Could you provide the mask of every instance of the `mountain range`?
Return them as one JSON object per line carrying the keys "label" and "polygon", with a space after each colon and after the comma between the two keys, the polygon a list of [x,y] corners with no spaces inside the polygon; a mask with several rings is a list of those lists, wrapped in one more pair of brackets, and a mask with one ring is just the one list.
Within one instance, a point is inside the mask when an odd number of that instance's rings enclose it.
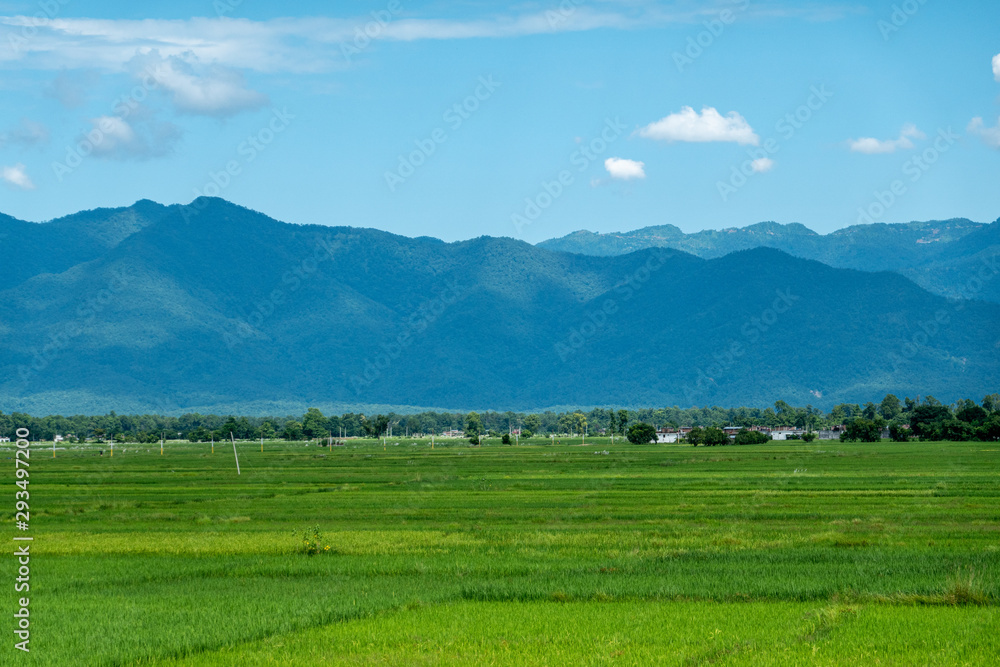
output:
{"label": "mountain range", "polygon": [[878,223],[851,226],[823,236],[798,223],[784,224],[765,222],[746,227],[703,231],[687,235],[674,225],[653,226],[628,232],[602,234],[582,231],[540,243],[545,249],[599,256],[619,255],[653,247],[674,248],[708,259],[717,258],[736,251],[762,247],[774,248],[801,258],[817,260],[834,267],[873,271],[893,271],[909,278],[929,291],[947,297],[984,300],[1000,303],[1000,281],[985,281],[976,278],[985,270],[995,274],[1000,251],[1000,220],[988,225],[963,219],[893,224]]}
{"label": "mountain range", "polygon": [[[40,413],[161,412],[291,413],[313,405],[331,413],[351,409],[420,408],[530,410],[564,406],[767,405],[778,399],[820,407],[879,399],[887,392],[955,398],[995,392],[1000,365],[1000,305],[982,300],[954,300],[929,292],[898,272],[839,268],[769,247],[754,247],[705,258],[678,249],[651,247],[602,253],[563,252],[501,237],[449,243],[361,228],[287,224],[219,199],[202,198],[187,206],[163,206],[143,200],[128,208],[92,210],[47,223],[30,223],[0,216],[0,247],[10,260],[0,276],[0,410]],[[955,222],[937,232],[957,262],[964,247],[997,227]]]}

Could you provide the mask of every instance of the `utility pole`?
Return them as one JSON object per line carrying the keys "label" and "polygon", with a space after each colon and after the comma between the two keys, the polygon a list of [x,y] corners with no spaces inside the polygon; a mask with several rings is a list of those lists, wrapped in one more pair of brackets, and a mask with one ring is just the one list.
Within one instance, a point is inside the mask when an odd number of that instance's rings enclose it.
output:
{"label": "utility pole", "polygon": [[234,452],[234,458],[235,458],[238,475],[241,475],[240,469],[239,467],[238,456],[236,448],[235,439],[231,430],[231,438],[233,446]]}

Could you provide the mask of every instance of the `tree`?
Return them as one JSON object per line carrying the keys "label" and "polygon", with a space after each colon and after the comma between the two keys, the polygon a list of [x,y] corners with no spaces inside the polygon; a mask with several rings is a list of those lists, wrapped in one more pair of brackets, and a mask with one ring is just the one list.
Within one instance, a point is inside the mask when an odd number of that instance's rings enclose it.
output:
{"label": "tree", "polygon": [[[528,414],[523,421],[523,426],[525,430],[532,433],[536,433],[540,432],[542,425],[541,418],[535,414]],[[525,437],[530,437],[530,435],[525,435]]]}
{"label": "tree", "polygon": [[285,424],[283,432],[283,439],[287,441],[296,441],[301,440],[303,432],[302,431],[302,426],[298,421],[290,420]]}
{"label": "tree", "polygon": [[308,408],[307,412],[304,416],[302,422],[302,427],[303,435],[309,439],[326,437],[328,434],[328,420],[318,408]]}
{"label": "tree", "polygon": [[698,426],[694,426],[686,437],[686,441],[694,446],[697,446],[703,443],[704,437],[704,432],[702,428]]}
{"label": "tree", "polygon": [[228,439],[232,433],[232,437],[239,437],[239,427],[235,417],[229,416],[220,429],[226,438]]}
{"label": "tree", "polygon": [[235,437],[239,439],[248,439],[253,437],[254,431],[253,427],[252,427],[248,418],[244,416],[237,421],[237,428],[235,432]]}
{"label": "tree", "polygon": [[634,444],[648,444],[657,441],[656,429],[652,425],[640,422],[630,426],[627,431],[627,439]]}
{"label": "tree", "polygon": [[843,405],[837,405],[830,411],[830,421],[834,424],[843,424],[846,420],[846,413]]}
{"label": "tree", "polygon": [[974,404],[967,406],[957,412],[955,416],[959,420],[977,426],[987,421],[989,414],[985,409]]}
{"label": "tree", "polygon": [[559,427],[561,431],[570,434],[580,434],[584,433],[587,426],[587,421],[585,415],[579,411],[569,414],[565,414],[559,421]]}
{"label": "tree", "polygon": [[622,409],[617,411],[617,426],[619,434],[625,435],[627,431],[627,427],[629,419],[629,415],[628,410]]}
{"label": "tree", "polygon": [[820,419],[822,419],[822,411],[814,408],[810,405],[807,405],[804,412],[801,425],[808,431],[813,430]]}
{"label": "tree", "polygon": [[995,412],[1000,411],[1000,394],[994,393],[988,395],[983,398],[982,405],[983,408],[990,412]]}
{"label": "tree", "polygon": [[902,411],[901,402],[900,404],[899,398],[892,394],[887,394],[880,404],[880,411],[883,418],[890,421],[896,418]]}
{"label": "tree", "polygon": [[501,439],[502,444],[506,445],[510,445],[511,443],[511,439],[509,433],[506,433],[502,434]]}
{"label": "tree", "polygon": [[1000,440],[1000,415],[994,414],[990,418],[985,424],[977,428],[975,436],[977,440],[992,442]]}
{"label": "tree", "polygon": [[786,402],[782,400],[777,400],[774,405],[774,410],[777,420],[782,424],[794,424],[796,417],[796,410]]}
{"label": "tree", "polygon": [[861,417],[852,420],[847,426],[847,429],[841,435],[841,440],[851,441],[874,442],[880,441],[881,437],[881,428],[874,421]]}
{"label": "tree", "polygon": [[466,415],[465,426],[465,434],[472,440],[478,441],[478,437],[482,434],[483,430],[482,422],[480,416],[475,412],[470,412]]}
{"label": "tree", "polygon": [[365,419],[362,423],[367,436],[373,438],[378,438],[387,433],[389,428],[390,420],[389,416],[379,414],[371,419]]}
{"label": "tree", "polygon": [[408,434],[413,435],[422,432],[422,424],[420,419],[416,415],[408,417],[405,421],[405,428]]}
{"label": "tree", "polygon": [[260,437],[262,437],[269,440],[274,438],[276,434],[275,428],[271,421],[265,420],[261,425],[258,430]]}
{"label": "tree", "polygon": [[624,436],[627,434],[627,429],[629,416],[627,410],[620,410],[616,411],[612,409],[608,411],[609,430],[612,434],[616,434]]}
{"label": "tree", "polygon": [[868,401],[862,411],[863,418],[874,421],[878,413],[877,408],[874,403]]}
{"label": "tree", "polygon": [[959,399],[955,404],[953,408],[953,412],[957,414],[959,412],[965,409],[969,408],[976,407],[976,403],[970,399]]}
{"label": "tree", "polygon": [[950,410],[946,406],[925,404],[915,407],[910,416],[910,424],[912,433],[923,440],[932,440],[941,438],[941,426],[942,422],[952,417]]}
{"label": "tree", "polygon": [[910,435],[910,429],[905,426],[907,426],[904,421],[895,418],[889,425],[889,430],[890,438],[895,442],[908,442]]}
{"label": "tree", "polygon": [[727,434],[721,429],[714,427],[709,427],[704,430],[704,446],[713,446],[729,444],[730,440]]}
{"label": "tree", "polygon": [[340,419],[340,426],[344,436],[357,436],[364,435],[365,431],[362,416],[352,413],[345,413]]}
{"label": "tree", "polygon": [[953,441],[964,441],[971,440],[974,436],[976,432],[975,428],[970,424],[958,419],[946,419],[941,422],[940,438],[944,440]]}

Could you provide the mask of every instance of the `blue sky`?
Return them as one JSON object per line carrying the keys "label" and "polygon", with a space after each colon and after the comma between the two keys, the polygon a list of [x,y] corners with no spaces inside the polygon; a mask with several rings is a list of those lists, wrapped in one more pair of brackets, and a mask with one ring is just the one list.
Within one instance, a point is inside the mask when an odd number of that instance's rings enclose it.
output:
{"label": "blue sky", "polygon": [[761,221],[800,222],[823,234],[861,221],[898,222],[959,217],[988,222],[999,217],[1000,3],[863,2],[572,0],[545,2],[262,2],[225,0],[163,4],[49,0],[36,3],[0,2],[0,212],[37,222],[84,209],[127,205],[141,198],[185,204],[199,193],[218,195],[288,222],[375,227],[410,236],[429,235],[453,241],[482,235],[509,236],[535,242],[581,229],[606,232],[670,223],[686,231],[743,226]]}

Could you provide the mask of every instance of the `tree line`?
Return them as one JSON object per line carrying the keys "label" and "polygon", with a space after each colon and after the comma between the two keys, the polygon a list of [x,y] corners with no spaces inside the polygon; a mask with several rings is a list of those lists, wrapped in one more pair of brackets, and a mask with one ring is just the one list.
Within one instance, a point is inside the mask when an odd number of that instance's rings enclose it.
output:
{"label": "tree line", "polygon": [[628,435],[629,428],[640,424],[650,427],[652,433],[661,428],[697,427],[693,440],[708,438],[701,445],[718,439],[722,428],[729,425],[742,428],[792,426],[809,432],[845,424],[844,439],[867,441],[878,439],[886,428],[894,440],[916,437],[926,440],[1000,440],[1000,394],[990,394],[978,402],[966,398],[948,406],[931,397],[901,400],[890,393],[879,403],[837,404],[828,413],[810,406],[796,407],[780,400],[769,408],[675,407],[628,410],[601,408],[583,411],[525,413],[515,412],[441,412],[325,415],[314,407],[302,414],[280,417],[186,414],[179,416],[115,414],[39,417],[17,412],[8,415],[0,411],[0,437],[13,438],[16,428],[29,428],[34,439],[50,440],[56,435],[95,440],[114,439],[153,443],[160,439],[202,441],[229,439],[231,433],[238,439],[276,439],[297,440],[326,438],[437,435],[450,431],[463,431],[467,438],[497,437],[519,430],[524,438],[534,435]]}

